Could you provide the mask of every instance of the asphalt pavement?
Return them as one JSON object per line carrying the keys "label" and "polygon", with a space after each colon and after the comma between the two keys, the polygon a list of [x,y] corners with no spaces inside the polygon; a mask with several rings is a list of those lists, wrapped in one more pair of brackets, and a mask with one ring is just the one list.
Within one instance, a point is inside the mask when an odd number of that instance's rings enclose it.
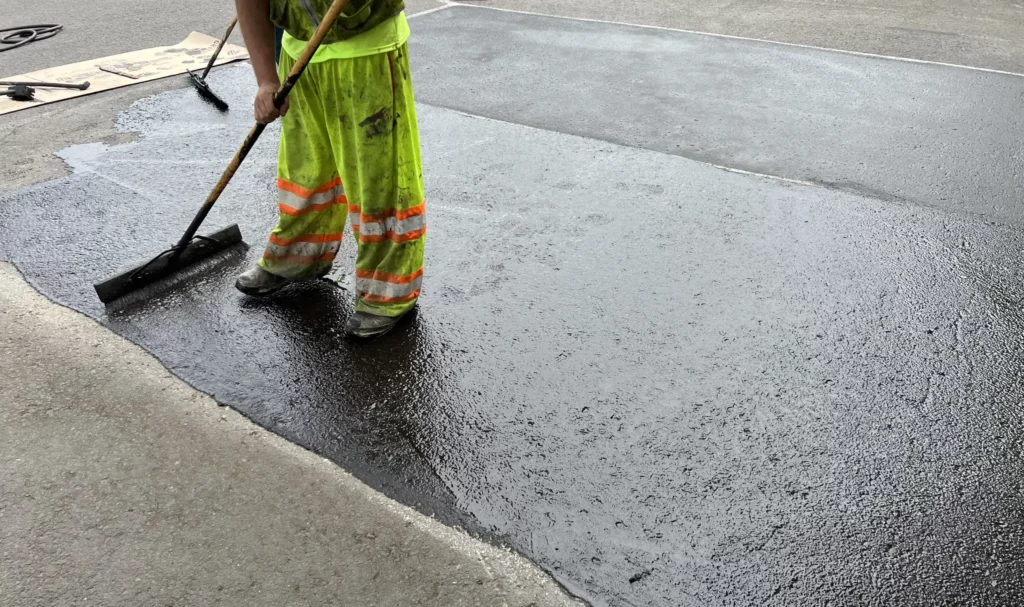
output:
{"label": "asphalt pavement", "polygon": [[[121,112],[107,141],[62,150],[70,175],[0,196],[0,208],[32,210],[3,215],[0,259],[12,261],[43,294],[88,315],[151,352],[174,374],[271,431],[337,462],[368,484],[421,511],[517,549],[596,605],[901,604],[1016,604],[1024,594],[1020,557],[1021,327],[1019,121],[1012,109],[1024,93],[1020,76],[702,35],[455,6],[414,19],[411,51],[417,87],[429,210],[428,277],[419,314],[394,334],[370,346],[352,347],[339,334],[350,307],[350,247],[330,280],[290,290],[273,302],[253,302],[232,291],[231,276],[251,264],[273,219],[274,145],[259,146],[211,216],[210,227],[238,221],[252,248],[141,304],[106,310],[90,294],[90,283],[171,243],[250,125],[247,113],[215,114],[186,89],[164,91]],[[247,68],[217,70],[218,93],[243,108],[254,86]],[[659,21],[657,2],[640,12],[637,21]],[[957,64],[985,58],[962,48]],[[36,126],[12,127],[16,143]]]}
{"label": "asphalt pavement", "polygon": [[643,2],[623,2],[616,0],[492,0],[470,1],[466,4],[552,15],[664,27],[854,52],[964,65],[1020,73],[1024,68],[1024,50],[1019,42],[1024,38],[1024,4],[996,0],[985,0],[966,3],[955,0],[937,0],[929,2],[870,0],[842,1],[802,0],[708,0],[704,1],[650,0]]}

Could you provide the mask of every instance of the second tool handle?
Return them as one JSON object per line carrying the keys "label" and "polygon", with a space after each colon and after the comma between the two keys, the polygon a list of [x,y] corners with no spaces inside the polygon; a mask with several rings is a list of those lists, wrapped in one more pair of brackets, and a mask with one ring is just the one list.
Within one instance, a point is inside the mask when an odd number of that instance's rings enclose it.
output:
{"label": "second tool handle", "polygon": [[200,79],[204,80],[214,65],[220,53],[231,34],[237,22],[237,14],[231,21],[223,37],[219,42],[201,76]]}
{"label": "second tool handle", "polygon": [[[189,244],[217,200],[266,127],[266,124],[256,123],[251,130],[207,198],[176,246],[174,255],[177,256]],[[314,54],[346,5],[349,0],[335,0],[329,9],[274,97],[275,106],[279,108],[283,105],[288,95],[303,72]]]}

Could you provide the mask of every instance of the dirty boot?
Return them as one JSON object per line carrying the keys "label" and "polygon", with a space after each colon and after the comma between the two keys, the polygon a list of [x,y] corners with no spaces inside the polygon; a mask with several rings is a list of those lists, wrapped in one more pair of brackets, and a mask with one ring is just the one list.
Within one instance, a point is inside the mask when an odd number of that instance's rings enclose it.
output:
{"label": "dirty boot", "polygon": [[364,312],[354,312],[348,319],[345,330],[346,335],[350,338],[361,340],[369,339],[383,335],[392,329],[405,315],[394,317],[376,315]]}
{"label": "dirty boot", "polygon": [[268,272],[258,266],[238,276],[235,287],[239,290],[247,295],[259,297],[273,294],[294,281]]}

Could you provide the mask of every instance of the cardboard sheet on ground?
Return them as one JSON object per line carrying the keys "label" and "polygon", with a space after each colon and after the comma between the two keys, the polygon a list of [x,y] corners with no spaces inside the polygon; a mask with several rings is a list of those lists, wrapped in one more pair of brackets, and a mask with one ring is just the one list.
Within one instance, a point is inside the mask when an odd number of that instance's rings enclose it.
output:
{"label": "cardboard sheet on ground", "polygon": [[[219,39],[193,31],[184,41],[176,45],[148,49],[46,69],[25,74],[0,78],[0,81],[22,81],[76,83],[88,80],[92,85],[86,90],[37,88],[35,101],[15,101],[7,97],[0,97],[0,115],[85,95],[175,75],[184,74],[187,70],[202,70],[219,43]],[[219,56],[216,65],[247,59],[247,51],[242,47],[226,43]]]}

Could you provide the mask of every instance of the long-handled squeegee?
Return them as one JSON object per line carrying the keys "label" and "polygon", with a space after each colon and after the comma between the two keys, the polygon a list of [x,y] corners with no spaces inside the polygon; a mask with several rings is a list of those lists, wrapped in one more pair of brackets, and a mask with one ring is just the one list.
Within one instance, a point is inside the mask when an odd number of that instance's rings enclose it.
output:
{"label": "long-handled squeegee", "polygon": [[206,78],[213,66],[237,22],[237,15],[231,21],[225,33],[208,62],[201,75],[197,76],[193,71],[187,70],[191,81],[201,96],[210,102],[221,111],[227,111],[229,106],[212,91],[206,81]]}
{"label": "long-handled squeegee", "polygon": [[[100,300],[104,303],[110,303],[131,294],[134,299],[146,299],[157,282],[170,278],[181,270],[234,246],[243,243],[239,227],[235,224],[207,236],[196,236],[197,231],[234,174],[265,128],[266,124],[256,123],[252,128],[215,186],[177,244],[145,263],[94,285]],[[335,0],[274,97],[275,107],[280,108],[305,69],[309,61],[349,0]]]}

